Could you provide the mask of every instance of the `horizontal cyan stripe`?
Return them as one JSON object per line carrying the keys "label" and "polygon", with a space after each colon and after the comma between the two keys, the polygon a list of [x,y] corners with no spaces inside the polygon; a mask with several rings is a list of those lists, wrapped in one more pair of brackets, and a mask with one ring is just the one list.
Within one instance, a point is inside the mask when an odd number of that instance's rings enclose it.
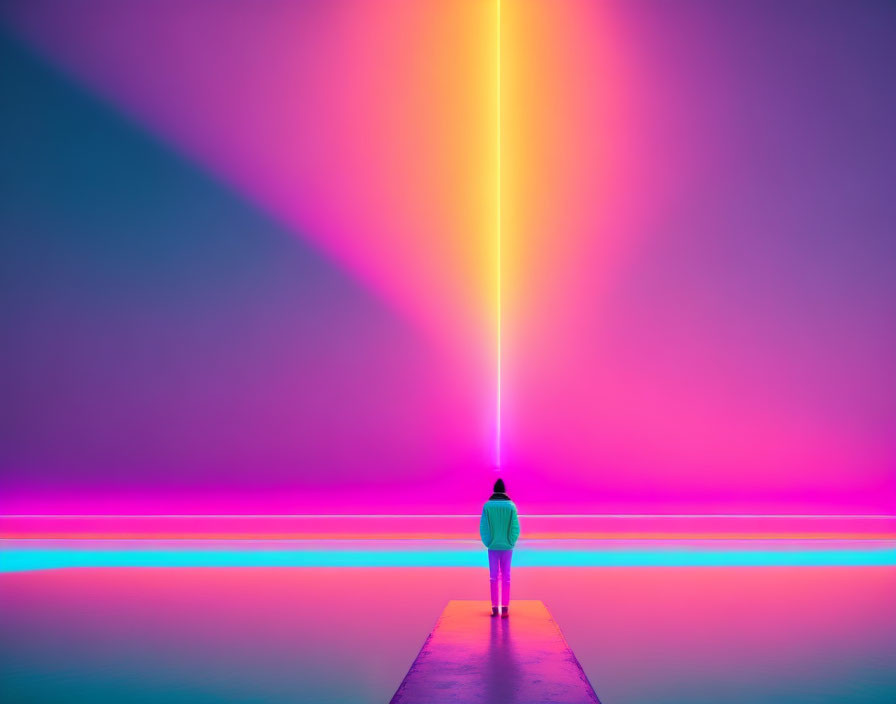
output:
{"label": "horizontal cyan stripe", "polygon": [[[433,550],[423,551],[303,550],[117,550],[14,549],[0,552],[0,573],[78,567],[420,567],[484,567],[485,551]],[[584,566],[670,566],[896,566],[896,549],[866,549],[816,550],[697,550],[663,549],[639,550],[523,551],[514,555],[514,567]]]}

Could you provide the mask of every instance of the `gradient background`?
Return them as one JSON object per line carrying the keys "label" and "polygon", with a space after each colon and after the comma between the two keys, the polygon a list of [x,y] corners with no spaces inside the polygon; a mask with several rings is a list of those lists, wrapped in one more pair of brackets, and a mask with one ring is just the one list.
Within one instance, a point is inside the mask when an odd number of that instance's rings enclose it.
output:
{"label": "gradient background", "polygon": [[[0,326],[0,509],[4,512],[441,512],[477,510],[494,474],[497,318],[497,4],[481,2],[155,2],[7,0],[0,5]],[[896,6],[889,2],[520,2],[503,2],[501,32],[502,474],[522,511],[893,513],[896,509],[896,90]]]}

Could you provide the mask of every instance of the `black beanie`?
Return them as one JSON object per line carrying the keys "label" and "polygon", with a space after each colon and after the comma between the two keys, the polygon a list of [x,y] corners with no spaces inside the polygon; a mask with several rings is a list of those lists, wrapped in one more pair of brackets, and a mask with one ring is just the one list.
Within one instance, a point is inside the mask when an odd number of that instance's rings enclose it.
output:
{"label": "black beanie", "polygon": [[499,478],[495,483],[493,489],[495,493],[506,493],[505,485],[502,479]]}

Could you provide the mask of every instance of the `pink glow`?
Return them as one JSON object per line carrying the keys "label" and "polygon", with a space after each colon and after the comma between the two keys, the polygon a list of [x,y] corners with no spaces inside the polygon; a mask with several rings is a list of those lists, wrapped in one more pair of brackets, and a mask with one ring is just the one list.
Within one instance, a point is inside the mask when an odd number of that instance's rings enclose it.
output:
{"label": "pink glow", "polygon": [[[408,540],[472,540],[479,514],[431,515],[331,515],[164,515],[0,516],[0,539],[6,539],[225,540]],[[896,516],[866,515],[533,515],[523,514],[521,518],[526,540],[644,540],[651,539],[680,540],[700,539],[805,540],[896,539]]]}

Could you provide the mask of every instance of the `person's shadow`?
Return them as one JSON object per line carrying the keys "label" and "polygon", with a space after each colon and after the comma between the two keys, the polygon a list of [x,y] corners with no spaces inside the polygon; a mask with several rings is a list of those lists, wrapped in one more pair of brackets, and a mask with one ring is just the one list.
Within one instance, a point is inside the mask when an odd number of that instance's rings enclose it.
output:
{"label": "person's shadow", "polygon": [[486,702],[493,704],[511,704],[518,701],[521,685],[522,665],[519,659],[519,653],[513,637],[513,617],[506,618],[491,617],[488,651],[485,670],[485,684]]}

